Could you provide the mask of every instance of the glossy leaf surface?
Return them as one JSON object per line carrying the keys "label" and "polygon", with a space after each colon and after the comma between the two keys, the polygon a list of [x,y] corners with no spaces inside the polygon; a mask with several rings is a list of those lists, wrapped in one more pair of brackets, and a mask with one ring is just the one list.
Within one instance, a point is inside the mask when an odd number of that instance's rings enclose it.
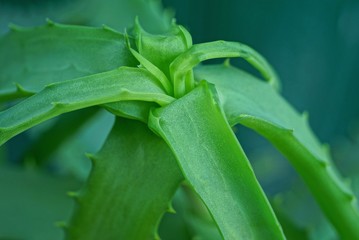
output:
{"label": "glossy leaf surface", "polygon": [[219,228],[224,239],[284,239],[283,233],[265,196],[257,181],[249,163],[243,151],[225,118],[218,103],[213,87],[203,82],[189,94],[167,106],[153,111],[149,121],[150,127],[164,138],[173,151],[184,176],[189,182],[208,208]]}
{"label": "glossy leaf surface", "polygon": [[301,116],[279,95],[267,84],[242,71],[227,65],[199,67],[196,72],[196,77],[216,84],[224,110],[231,125],[239,123],[253,129],[265,137],[285,155],[304,180],[326,215],[335,227],[343,239],[354,239],[359,238],[359,229],[356,224],[359,222],[359,214],[356,203],[356,198],[349,188],[340,178],[326,150],[315,137],[311,131],[308,125],[306,116]]}
{"label": "glossy leaf surface", "polygon": [[0,100],[5,100],[20,97],[28,96],[41,90],[46,85],[53,83],[111,70],[121,66],[135,66],[137,62],[128,49],[123,35],[107,27],[101,28],[93,28],[58,24],[50,22],[46,25],[41,27],[29,28],[24,28],[13,26],[11,31],[0,39]]}
{"label": "glossy leaf surface", "polygon": [[77,79],[51,84],[37,94],[0,113],[0,144],[23,131],[44,121],[64,113],[91,106],[124,100],[131,100],[152,101],[161,104],[170,103],[174,99],[164,94],[161,88],[154,83],[153,76],[144,69],[121,67],[121,68],[111,71]]}

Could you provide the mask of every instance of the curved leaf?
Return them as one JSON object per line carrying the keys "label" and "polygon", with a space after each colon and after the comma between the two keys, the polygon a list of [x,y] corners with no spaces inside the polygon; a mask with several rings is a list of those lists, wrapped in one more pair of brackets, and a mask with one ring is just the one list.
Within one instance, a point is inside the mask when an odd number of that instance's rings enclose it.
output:
{"label": "curved leaf", "polygon": [[143,29],[139,23],[137,18],[134,29],[134,35],[136,40],[136,44],[138,51],[141,55],[144,58],[154,65],[167,76],[167,79],[170,79],[170,71],[169,66],[172,61],[180,54],[184,52],[189,49],[192,45],[192,40],[191,36],[185,28],[179,25],[175,25],[174,21],[168,31],[162,34],[157,35],[151,34],[147,32]]}
{"label": "curved leaf", "polygon": [[297,113],[287,102],[266,83],[261,81],[246,73],[228,65],[219,65],[215,66],[202,66],[196,70],[196,79],[204,79],[215,84],[219,91],[224,110],[231,125],[239,123],[253,129],[265,137],[285,155],[304,180],[326,215],[335,227],[343,239],[359,239],[359,229],[357,225],[359,221],[359,212],[356,205],[356,199],[348,186],[339,177],[327,151],[319,142],[309,128],[306,115],[302,116]]}
{"label": "curved leaf", "polygon": [[108,71],[124,65],[129,66],[135,66],[137,62],[127,48],[126,41],[123,35],[107,27],[100,28],[72,26],[57,24],[49,21],[47,25],[41,27],[29,28],[23,28],[12,26],[10,32],[0,38],[0,100],[6,100],[15,98],[28,96],[39,91],[46,85],[55,82],[81,77],[87,75]]}
{"label": "curved leaf", "polygon": [[284,239],[283,233],[267,200],[240,145],[225,118],[218,103],[213,88],[209,88],[207,84],[204,82],[187,95],[167,106],[153,111],[149,119],[149,126],[156,132],[161,135],[172,149],[183,174],[203,201],[217,224],[222,235],[226,239]]}
{"label": "curved leaf", "polygon": [[67,233],[69,239],[102,240],[125,239],[156,239],[159,222],[163,214],[167,211],[172,211],[170,203],[175,192],[183,178],[172,153],[163,140],[155,135],[142,123],[126,119],[117,119],[115,124],[105,144],[98,154],[92,157],[93,168],[85,188],[76,199],[78,204]]}
{"label": "curved leaf", "polygon": [[165,95],[162,89],[156,85],[154,78],[147,70],[136,68],[122,67],[115,70],[90,76],[48,85],[41,91],[37,94],[0,113],[0,145],[12,137],[46,120],[64,113],[91,106],[112,102],[127,100],[153,101],[161,105],[170,103],[174,98]]}
{"label": "curved leaf", "polygon": [[257,52],[255,50],[244,44],[236,42],[216,41],[214,42],[202,43],[193,45],[189,50],[181,54],[175,59],[173,61],[170,66],[171,79],[172,79],[175,91],[175,98],[180,97],[194,86],[193,78],[185,78],[190,71],[198,64],[203,61],[211,59],[240,57],[244,59],[259,71],[262,75],[271,85],[277,89],[280,89],[280,83],[277,74],[264,57],[263,57]]}

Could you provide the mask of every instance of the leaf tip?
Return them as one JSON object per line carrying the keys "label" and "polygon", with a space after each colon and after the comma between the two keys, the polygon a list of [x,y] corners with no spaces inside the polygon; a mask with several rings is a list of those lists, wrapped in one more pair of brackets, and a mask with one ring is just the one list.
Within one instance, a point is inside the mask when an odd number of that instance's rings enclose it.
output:
{"label": "leaf tip", "polygon": [[91,162],[93,166],[95,164],[97,160],[94,154],[89,153],[85,153],[85,155]]}
{"label": "leaf tip", "polygon": [[78,201],[80,197],[80,193],[76,191],[68,191],[67,194],[67,196],[76,200],[77,201]]}
{"label": "leaf tip", "polygon": [[9,30],[14,32],[19,31],[23,30],[21,29],[23,28],[18,25],[13,23],[9,23],[8,26]]}
{"label": "leaf tip", "polygon": [[172,214],[176,214],[176,211],[173,206],[172,203],[169,203],[166,210],[167,212]]}
{"label": "leaf tip", "polygon": [[186,46],[188,50],[191,46],[192,48],[193,42],[192,37],[188,30],[184,27],[180,25],[177,26],[181,33],[183,39],[186,45]]}
{"label": "leaf tip", "polygon": [[230,58],[229,58],[225,59],[225,61],[223,63],[224,67],[231,67]]}
{"label": "leaf tip", "polygon": [[326,144],[322,144],[321,147],[322,151],[323,151],[325,155],[325,157],[326,155],[329,160],[331,155],[330,150],[330,145],[325,143]]}
{"label": "leaf tip", "polygon": [[113,33],[117,33],[118,32],[114,29],[105,24],[103,24],[102,27],[103,30]]}
{"label": "leaf tip", "polygon": [[15,83],[16,91],[18,93],[19,93],[24,96],[29,96],[34,94],[34,92],[29,91],[24,88],[21,84],[17,83]]}
{"label": "leaf tip", "polygon": [[307,122],[309,118],[309,113],[306,111],[304,111],[301,116],[302,118],[302,120],[303,118],[305,122]]}
{"label": "leaf tip", "polygon": [[68,225],[66,221],[57,221],[59,222],[55,222],[55,226],[64,230],[67,230],[68,229]]}
{"label": "leaf tip", "polygon": [[48,18],[46,18],[45,22],[46,20],[46,25],[50,27],[51,27],[55,26],[55,22]]}

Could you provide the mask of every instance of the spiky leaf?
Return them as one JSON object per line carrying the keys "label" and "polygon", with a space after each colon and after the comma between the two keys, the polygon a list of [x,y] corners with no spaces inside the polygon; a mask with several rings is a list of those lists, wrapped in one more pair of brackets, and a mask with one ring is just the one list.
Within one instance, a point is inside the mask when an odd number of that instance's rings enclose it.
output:
{"label": "spiky leaf", "polygon": [[216,97],[215,90],[204,82],[187,95],[167,106],[153,111],[149,121],[149,126],[162,136],[172,149],[183,174],[206,205],[218,226],[224,239],[284,239],[283,233],[265,196],[241,147],[227,122]]}
{"label": "spiky leaf", "polygon": [[349,188],[340,178],[335,168],[325,147],[320,144],[308,126],[306,115],[300,115],[276,92],[266,83],[262,82],[254,77],[227,64],[223,65],[199,67],[196,71],[196,77],[199,79],[204,79],[215,84],[218,89],[223,107],[229,121],[233,125],[239,123],[253,129],[265,137],[275,145],[290,161],[294,167],[304,180],[317,200],[326,215],[335,227],[343,239],[359,239],[359,228],[356,226],[359,221],[359,213],[356,203],[356,198]]}
{"label": "spiky leaf", "polygon": [[170,202],[182,178],[182,175],[172,153],[163,140],[152,133],[144,124],[137,121],[122,119],[117,120],[105,144],[99,153],[92,157],[93,167],[86,187],[77,198],[78,205],[68,231],[68,239],[84,240],[99,239],[107,240],[118,239],[152,239],[156,237],[158,224],[164,212],[171,210]]}

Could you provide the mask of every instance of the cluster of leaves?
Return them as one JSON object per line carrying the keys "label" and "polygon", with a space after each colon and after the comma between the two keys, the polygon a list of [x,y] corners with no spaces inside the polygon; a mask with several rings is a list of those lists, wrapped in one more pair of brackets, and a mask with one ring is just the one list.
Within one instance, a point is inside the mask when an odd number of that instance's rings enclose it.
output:
{"label": "cluster of leaves", "polygon": [[[306,116],[298,114],[278,93],[280,86],[277,76],[265,59],[255,51],[244,44],[222,41],[192,45],[191,35],[183,27],[173,23],[167,33],[155,35],[145,32],[137,21],[134,28],[127,34],[122,34],[108,27],[99,28],[62,25],[49,21],[45,26],[30,28],[11,27],[11,31],[0,39],[0,87],[0,100],[7,103],[11,100],[25,98],[0,113],[0,144],[4,143],[16,135],[45,121],[65,113],[81,110],[81,115],[59,124],[64,128],[76,129],[83,121],[72,122],[72,119],[85,119],[97,112],[99,108],[104,108],[116,116],[115,124],[98,154],[88,156],[92,161],[92,169],[85,187],[79,192],[70,193],[76,200],[77,206],[69,223],[64,225],[69,239],[156,239],[160,220],[165,212],[174,212],[171,202],[180,184],[184,183],[199,196],[211,215],[220,235],[212,235],[212,238],[237,239],[285,239],[283,231],[268,201],[256,179],[248,160],[230,127],[240,124],[252,129],[265,137],[284,154],[304,180],[324,212],[343,239],[359,239],[359,233],[356,224],[359,218],[354,196],[337,174],[326,148],[321,146],[308,127]],[[197,66],[200,62],[210,59],[240,57],[246,60],[260,72],[266,82],[230,65],[228,60],[224,64]],[[36,164],[44,164],[45,158],[35,157]],[[53,133],[39,140],[40,143],[54,137]],[[57,133],[59,140],[67,137]]]}

